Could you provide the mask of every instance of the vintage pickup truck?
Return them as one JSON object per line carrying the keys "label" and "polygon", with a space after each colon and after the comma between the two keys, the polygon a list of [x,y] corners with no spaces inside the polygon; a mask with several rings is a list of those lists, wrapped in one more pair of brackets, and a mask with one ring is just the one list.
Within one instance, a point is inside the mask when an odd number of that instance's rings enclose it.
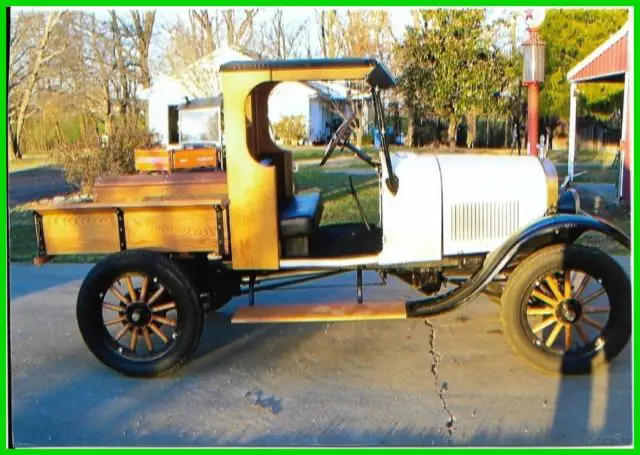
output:
{"label": "vintage pickup truck", "polygon": [[[269,132],[267,99],[271,90],[282,81],[355,80],[368,82],[380,132],[385,130],[381,91],[394,87],[395,81],[383,65],[372,59],[311,60],[230,62],[221,67],[227,154],[225,171],[113,177],[101,180],[92,203],[42,205],[34,210],[39,249],[37,263],[45,263],[52,255],[108,253],[87,275],[77,297],[77,322],[87,346],[101,362],[125,375],[154,376],[178,367],[192,355],[202,332],[204,311],[220,308],[236,296],[248,294],[248,303],[235,312],[231,323],[253,323],[428,318],[460,308],[484,293],[499,302],[506,339],[516,353],[541,370],[568,374],[590,372],[596,365],[613,360],[624,348],[631,337],[631,285],[626,273],[611,256],[598,249],[575,244],[580,235],[595,230],[630,248],[630,238],[607,221],[581,213],[577,193],[560,185],[552,162],[532,156],[491,156],[456,154],[390,152],[384,136],[376,159],[349,143],[354,116],[347,118],[333,136],[320,163],[324,166],[336,148],[346,149],[369,165],[378,177],[380,216],[378,223],[322,224],[323,194],[293,192],[292,153],[275,145]],[[356,290],[353,301],[260,307],[256,292],[346,272],[355,273]],[[366,303],[362,297],[362,270],[398,277],[425,295],[417,300]]]}

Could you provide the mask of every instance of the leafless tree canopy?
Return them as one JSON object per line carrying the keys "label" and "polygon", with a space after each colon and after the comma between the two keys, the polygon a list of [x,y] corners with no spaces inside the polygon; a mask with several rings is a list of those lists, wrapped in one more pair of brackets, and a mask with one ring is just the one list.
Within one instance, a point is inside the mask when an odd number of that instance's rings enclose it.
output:
{"label": "leafless tree canopy", "polygon": [[[178,80],[193,97],[216,96],[220,90],[215,54],[224,47],[254,58],[286,59],[319,56],[327,58],[346,57],[374,57],[386,64],[396,75],[402,72],[403,64],[398,59],[399,38],[394,35],[388,11],[380,9],[318,9],[306,19],[291,16],[284,8],[202,8],[179,12],[157,12],[153,9],[48,11],[43,9],[12,11],[9,38],[8,99],[8,149],[12,157],[19,158],[24,150],[46,151],[55,148],[56,141],[73,141],[89,132],[109,137],[121,127],[139,126],[144,129],[145,105],[138,95],[164,75]],[[359,142],[362,137],[367,111],[366,88],[351,84],[348,99],[334,103],[334,110],[342,116],[349,112],[356,112],[359,126],[354,129]],[[414,118],[410,99],[403,99],[410,137]],[[421,13],[415,9],[412,16],[415,25],[420,25]],[[396,97],[395,93],[385,93],[385,97]],[[465,115],[481,115],[479,111]]]}
{"label": "leafless tree canopy", "polygon": [[[9,84],[8,149],[11,155],[16,158],[21,158],[22,154],[20,146],[25,122],[28,118],[37,112],[37,104],[31,104],[45,67],[64,51],[66,43],[55,34],[56,26],[64,12],[54,12],[46,14],[22,14],[19,20],[11,22],[10,38]],[[40,30],[40,35],[33,34],[33,30]]]}
{"label": "leafless tree canopy", "polygon": [[[195,98],[219,94],[218,68],[214,67],[214,53],[224,45],[255,58],[290,59],[313,55],[309,21],[289,18],[283,9],[232,8],[220,9],[190,9],[186,14],[175,15],[163,22],[154,9],[123,11],[58,11],[48,12],[39,10],[14,12],[11,17],[9,76],[9,149],[12,156],[20,158],[25,128],[38,133],[37,147],[48,147],[53,139],[60,139],[65,121],[79,123],[79,134],[90,130],[110,137],[118,127],[144,122],[144,106],[138,99],[137,92],[150,86],[156,77],[165,74],[180,81]],[[358,56],[375,56],[389,63],[393,39],[388,14],[381,10],[355,10],[340,14],[334,10],[317,10],[315,16],[319,32],[315,48],[323,57]],[[362,102],[353,101],[351,108],[358,111],[361,118]],[[34,145],[31,135],[27,135],[29,147]],[[47,131],[56,130],[55,138]]]}
{"label": "leafless tree canopy", "polygon": [[154,29],[155,11],[132,11],[128,14],[109,11],[102,14],[80,11],[63,11],[43,12],[37,10],[16,12],[11,15],[9,78],[9,153],[16,158],[20,158],[25,126],[32,116],[37,116],[41,121],[60,129],[60,117],[73,114],[82,118],[82,128],[90,127],[109,135],[117,125],[138,120],[141,108],[136,97],[137,89],[151,85],[151,75],[149,64],[150,47]]}
{"label": "leafless tree canopy", "polygon": [[276,9],[272,14],[262,33],[262,38],[259,52],[266,57],[276,59],[283,59],[300,58],[307,50],[304,46],[308,25],[306,21],[300,22],[286,22],[284,18],[282,9]]}

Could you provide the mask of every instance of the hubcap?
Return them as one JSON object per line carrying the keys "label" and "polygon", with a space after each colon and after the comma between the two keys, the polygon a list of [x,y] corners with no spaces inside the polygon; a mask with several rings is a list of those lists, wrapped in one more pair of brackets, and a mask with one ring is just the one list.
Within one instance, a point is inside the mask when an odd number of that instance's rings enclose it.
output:
{"label": "hubcap", "polygon": [[[587,344],[599,338],[603,331],[607,321],[597,318],[603,315],[607,318],[611,308],[603,302],[594,303],[602,296],[607,294],[599,281],[580,271],[565,270],[552,273],[535,282],[525,309],[527,322],[535,344],[562,353]],[[564,344],[559,335],[564,331]]]}
{"label": "hubcap", "polygon": [[582,307],[579,301],[575,299],[566,299],[559,303],[557,307],[556,314],[556,318],[561,322],[565,324],[573,324],[579,321],[579,320],[582,315]]}
{"label": "hubcap", "polygon": [[152,317],[152,313],[150,308],[146,304],[139,302],[135,302],[128,306],[125,312],[127,322],[131,323],[136,327],[144,327],[148,326],[151,321]]}

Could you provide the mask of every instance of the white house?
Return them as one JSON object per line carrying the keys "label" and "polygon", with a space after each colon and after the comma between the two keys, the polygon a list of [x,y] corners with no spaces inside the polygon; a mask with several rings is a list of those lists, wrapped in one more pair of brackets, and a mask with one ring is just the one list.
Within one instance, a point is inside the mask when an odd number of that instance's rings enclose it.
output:
{"label": "white house", "polygon": [[[177,145],[180,141],[180,132],[178,126],[178,108],[193,100],[218,97],[221,93],[221,79],[219,75],[219,67],[226,62],[253,59],[237,49],[225,45],[184,70],[183,74],[179,79],[165,75],[158,77],[152,86],[139,92],[138,97],[148,102],[148,123],[150,131],[157,133],[161,143],[165,146]],[[335,111],[337,106],[341,105],[346,98],[346,88],[338,84],[287,82],[277,85],[269,97],[269,118],[272,124],[285,116],[294,115],[304,115],[307,128],[307,142],[321,142],[327,139],[341,121],[341,117]]]}

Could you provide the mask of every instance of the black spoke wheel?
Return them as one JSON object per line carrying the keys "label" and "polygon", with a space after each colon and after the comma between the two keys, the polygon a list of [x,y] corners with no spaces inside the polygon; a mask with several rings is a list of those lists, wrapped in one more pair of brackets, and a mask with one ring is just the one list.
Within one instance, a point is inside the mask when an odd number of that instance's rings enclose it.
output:
{"label": "black spoke wheel", "polygon": [[510,276],[502,297],[502,319],[507,340],[516,353],[537,367],[543,370],[568,374],[590,373],[596,366],[613,360],[625,347],[631,337],[631,291],[629,279],[625,271],[612,257],[597,249],[580,246],[555,245],[537,252],[521,263]]}
{"label": "black spoke wheel", "polygon": [[202,329],[203,312],[193,285],[178,265],[165,256],[145,251],[128,251],[107,257],[92,269],[82,284],[77,300],[77,320],[81,334],[88,348],[102,363],[122,374],[133,376],[156,376],[174,369],[186,362],[197,346]]}

